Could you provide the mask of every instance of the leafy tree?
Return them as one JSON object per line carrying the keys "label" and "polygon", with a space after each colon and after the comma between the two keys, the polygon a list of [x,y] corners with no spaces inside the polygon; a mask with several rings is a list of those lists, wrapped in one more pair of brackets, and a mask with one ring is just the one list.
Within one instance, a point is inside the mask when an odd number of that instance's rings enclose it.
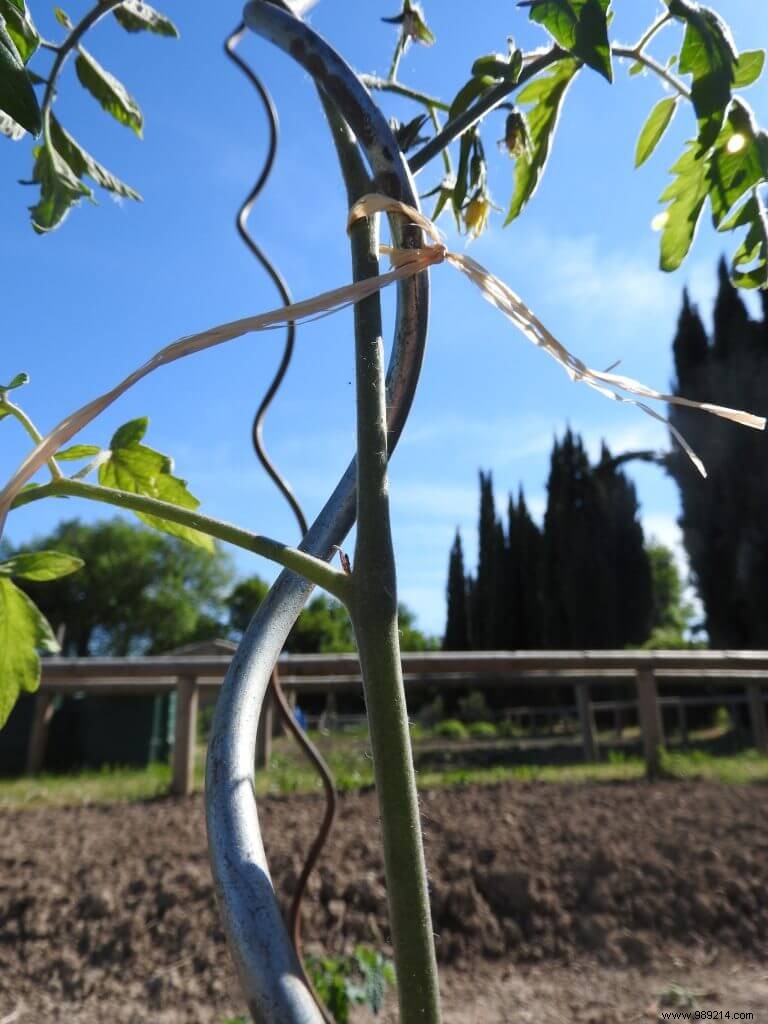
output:
{"label": "leafy tree", "polygon": [[443,645],[444,650],[466,651],[470,649],[468,609],[468,588],[464,568],[463,553],[460,534],[458,529],[450,552],[447,591],[447,619]]}
{"label": "leafy tree", "polygon": [[[351,621],[346,610],[340,602],[321,594],[314,597],[300,615],[285,644],[285,650],[290,653],[341,653],[355,651],[355,646]],[[269,586],[258,577],[249,577],[236,585],[225,601],[229,611],[229,627],[238,638],[244,632],[259,605],[268,592]],[[436,646],[436,641],[422,633],[414,625],[415,615],[401,602],[399,609],[400,643],[403,650],[428,650]]]}
{"label": "leafy tree", "polygon": [[[218,548],[211,553],[199,547],[116,518],[91,525],[75,520],[64,521],[50,534],[23,546],[25,552],[55,550],[76,556],[86,563],[80,571],[48,582],[19,579],[19,586],[34,600],[53,627],[64,654],[72,656],[103,655],[122,656],[165,652],[181,645],[222,635],[224,611],[223,597],[233,577],[229,558]],[[18,553],[6,544],[6,557]]]}
{"label": "leafy tree", "polygon": [[472,590],[471,619],[471,633],[473,645],[476,649],[492,649],[496,647],[500,632],[503,612],[500,606],[500,588],[502,584],[502,565],[504,545],[503,531],[497,518],[493,490],[492,474],[479,473],[480,489],[479,534],[479,551],[477,572]]}
{"label": "leafy tree", "polygon": [[652,539],[646,547],[653,583],[653,606],[651,623],[652,627],[651,634],[644,646],[650,649],[678,649],[694,646],[688,636],[692,623],[693,609],[690,603],[684,600],[683,585],[673,552],[667,547],[659,542]]}
{"label": "leafy tree", "polygon": [[[761,470],[768,454],[768,439],[765,435],[741,430],[719,419],[704,426],[688,409],[673,407],[669,419],[700,453],[707,467],[708,479],[703,481],[676,450],[667,459],[668,470],[681,491],[683,537],[695,585],[704,607],[706,628],[713,647],[768,647],[768,529],[765,512],[768,507],[768,477]],[[685,292],[673,346],[676,374],[675,393],[744,408],[764,408],[768,385],[768,319],[753,321],[721,261],[712,338],[708,336],[699,315]]]}

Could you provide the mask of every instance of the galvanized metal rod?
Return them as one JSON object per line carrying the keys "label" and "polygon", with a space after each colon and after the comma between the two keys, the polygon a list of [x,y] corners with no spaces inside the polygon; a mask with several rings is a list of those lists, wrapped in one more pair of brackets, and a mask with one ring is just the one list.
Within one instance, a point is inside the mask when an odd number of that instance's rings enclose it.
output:
{"label": "galvanized metal rod", "polygon": [[[298,965],[275,899],[259,826],[253,783],[253,761],[259,713],[270,675],[291,627],[313,588],[295,573],[283,572],[267,595],[234,657],[217,705],[207,762],[206,807],[211,863],[224,925],[252,1017],[257,1024],[320,1024],[320,1013],[300,977]],[[413,182],[388,124],[352,71],[328,44],[295,17],[267,2],[249,3],[244,16],[247,25],[291,54],[317,81],[346,120],[360,142],[374,174],[376,189],[417,207],[418,203]],[[409,411],[422,362],[427,322],[428,284],[426,272],[399,285],[395,337],[387,377],[389,449],[394,447]],[[353,460],[301,545],[318,557],[328,558],[350,529],[355,515],[356,467]],[[417,247],[422,244],[421,232],[396,218],[391,226],[397,246]]]}

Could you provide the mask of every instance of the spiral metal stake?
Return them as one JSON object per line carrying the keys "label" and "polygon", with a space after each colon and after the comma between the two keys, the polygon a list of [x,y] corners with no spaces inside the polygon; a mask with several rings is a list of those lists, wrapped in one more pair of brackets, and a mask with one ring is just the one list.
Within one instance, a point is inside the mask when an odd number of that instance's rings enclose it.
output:
{"label": "spiral metal stake", "polygon": [[[303,969],[301,935],[301,908],[310,876],[315,867],[332,828],[337,808],[337,795],[332,773],[319,751],[298,724],[279,681],[277,670],[272,673],[270,684],[282,721],[321,778],[325,796],[325,809],[320,828],[307,854],[294,891],[288,917],[291,937],[297,957]],[[236,226],[239,236],[267,273],[274,284],[285,306],[293,301],[286,281],[249,232],[247,224],[252,209],[270,177],[276,157],[279,134],[277,113],[270,94],[258,76],[235,50],[246,31],[245,23],[241,23],[224,42],[225,53],[246,76],[258,93],[268,121],[269,135],[268,148],[263,167],[257,179],[237,213]],[[303,511],[291,487],[269,458],[263,442],[263,423],[267,412],[284,379],[292,358],[295,340],[295,323],[287,324],[283,354],[276,373],[256,411],[252,429],[253,448],[261,464],[291,507],[303,537],[308,528]],[[315,994],[319,1006],[329,1024],[334,1023]],[[311,983],[305,972],[304,979],[311,989]]]}
{"label": "spiral metal stake", "polygon": [[[321,1024],[322,1017],[305,983],[276,901],[260,831],[253,782],[254,755],[259,716],[271,673],[287,636],[313,588],[304,578],[288,571],[282,572],[259,608],[231,662],[216,709],[206,768],[206,812],[211,864],[222,920],[250,1012],[256,1024]],[[355,133],[373,170],[375,189],[418,208],[418,200],[411,176],[388,123],[354,73],[334,50],[296,17],[272,3],[248,3],[243,16],[249,28],[278,45],[314,77]],[[426,272],[398,284],[395,336],[386,379],[390,452],[394,448],[407,418],[420,372],[427,330],[428,276]],[[354,523],[357,471],[354,459],[302,542],[302,549],[327,560]],[[390,222],[395,245],[408,248],[422,245],[422,232],[394,216]]]}

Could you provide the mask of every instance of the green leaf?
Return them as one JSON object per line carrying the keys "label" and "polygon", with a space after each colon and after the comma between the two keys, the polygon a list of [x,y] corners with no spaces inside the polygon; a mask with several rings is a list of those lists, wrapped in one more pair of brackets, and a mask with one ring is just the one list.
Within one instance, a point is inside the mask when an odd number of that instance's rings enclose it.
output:
{"label": "green leaf", "polygon": [[522,54],[520,50],[515,50],[507,56],[497,53],[489,54],[476,59],[472,66],[472,76],[477,77],[487,76],[496,80],[506,81],[514,84],[518,80],[522,66]]}
{"label": "green leaf", "polygon": [[13,377],[9,384],[5,385],[0,385],[0,391],[7,391],[16,389],[29,383],[30,379],[29,375],[24,372],[20,372]]}
{"label": "green leaf", "polygon": [[124,86],[86,51],[81,46],[75,64],[77,75],[81,83],[97,100],[103,108],[119,122],[129,127],[140,137],[142,136],[143,120],[141,112],[136,102],[128,93]]}
{"label": "green leaf", "polygon": [[33,227],[39,234],[52,230],[61,224],[72,207],[84,197],[92,198],[92,190],[79,180],[68,164],[58,153],[55,148],[46,141],[36,152],[36,159],[33,171],[33,180],[40,183],[41,192],[39,201],[31,210]]}
{"label": "green leaf", "polygon": [[53,580],[70,574],[80,569],[84,564],[83,560],[71,555],[54,551],[40,551],[17,555],[9,560],[0,563],[0,576],[8,576],[41,582]]}
{"label": "green leaf", "polygon": [[764,50],[743,51],[739,56],[736,67],[733,84],[735,88],[744,88],[754,83],[760,76],[764,67],[766,54]]}
{"label": "green leaf", "polygon": [[109,448],[113,451],[139,442],[145,437],[149,422],[148,417],[142,417],[128,422],[120,427],[114,434],[110,442]]}
{"label": "green leaf", "polygon": [[[199,508],[199,502],[187,489],[186,482],[172,475],[173,463],[168,457],[140,443],[148,424],[147,418],[142,418],[128,423],[117,430],[110,443],[111,453],[108,460],[101,464],[98,471],[99,483],[103,486],[157,498],[183,508],[194,509]],[[141,520],[153,527],[211,551],[214,543],[210,537],[191,528],[145,513],[136,513]]]}
{"label": "green leaf", "polygon": [[75,444],[56,453],[55,458],[62,461],[72,461],[81,460],[87,458],[92,458],[99,454],[101,450],[98,446],[83,444]]}
{"label": "green leaf", "polygon": [[39,134],[42,124],[40,108],[32,85],[18,50],[6,27],[4,19],[0,16],[0,110],[9,116],[20,126],[35,135]]}
{"label": "green leaf", "polygon": [[630,76],[636,76],[643,73],[646,69],[644,64],[639,61],[635,61],[630,67],[628,72]]}
{"label": "green leaf", "polygon": [[123,28],[129,32],[148,31],[152,33],[168,37],[179,38],[179,33],[175,25],[165,16],[141,0],[126,0],[123,4],[114,9],[114,16]]}
{"label": "green leaf", "polygon": [[57,21],[65,28],[69,30],[73,29],[73,24],[69,16],[62,8],[55,6],[53,9],[54,15]]}
{"label": "green leaf", "polygon": [[702,149],[707,149],[715,142],[724,120],[735,78],[738,56],[727,25],[715,11],[686,0],[667,0],[670,13],[686,25],[679,66],[680,73],[692,75],[691,96],[699,124],[699,143]]}
{"label": "green leaf", "polygon": [[496,79],[490,76],[484,75],[477,77],[473,77],[461,88],[452,102],[447,119],[452,120],[463,112],[486,91],[496,84]]}
{"label": "green leaf", "polygon": [[26,65],[29,60],[39,46],[40,37],[23,0],[0,0],[0,16],[5,22],[6,30],[13,41],[22,61]]}
{"label": "green leaf", "polygon": [[528,149],[516,160],[513,194],[505,224],[508,224],[518,216],[536,191],[547,162],[560,111],[567,91],[579,68],[578,62],[571,59],[564,59],[556,63],[549,72],[534,79],[517,95],[518,104],[532,105],[527,114],[528,136]]}
{"label": "green leaf", "polygon": [[675,270],[681,265],[692,244],[708,192],[709,159],[706,155],[702,155],[696,141],[692,141],[682,156],[670,170],[676,177],[661,196],[661,202],[669,202],[661,238],[661,268],[666,271]]}
{"label": "green leaf", "polygon": [[50,625],[31,600],[7,578],[0,576],[0,728],[5,725],[21,691],[33,692],[38,688],[40,677],[40,664],[38,649],[54,653],[58,647]]}
{"label": "green leaf", "polygon": [[18,141],[24,137],[27,133],[24,128],[15,121],[8,115],[0,110],[0,133],[14,141]]}
{"label": "green leaf", "polygon": [[611,83],[613,79],[613,72],[608,30],[610,0],[528,0],[519,5],[530,7],[530,19],[544,26],[560,46],[604,76]]}
{"label": "green leaf", "polygon": [[738,287],[768,289],[768,213],[760,196],[756,191],[730,220],[720,226],[720,231],[731,231],[744,227],[748,228],[746,237],[737,250],[732,261],[732,279]]}
{"label": "green leaf", "polygon": [[677,98],[669,97],[662,100],[654,106],[640,133],[637,144],[635,156],[635,168],[640,167],[652,154],[670,123],[676,110],[677,104]]}
{"label": "green leaf", "polygon": [[726,121],[714,147],[709,166],[709,192],[712,205],[714,226],[718,227],[747,192],[761,181],[768,179],[768,137],[762,132],[758,132],[752,112],[745,102],[737,98],[733,100]]}
{"label": "green leaf", "polygon": [[51,113],[51,139],[57,151],[70,167],[78,179],[87,176],[105,190],[136,201],[142,201],[141,195],[110,172],[79,145],[76,141],[60,124]]}

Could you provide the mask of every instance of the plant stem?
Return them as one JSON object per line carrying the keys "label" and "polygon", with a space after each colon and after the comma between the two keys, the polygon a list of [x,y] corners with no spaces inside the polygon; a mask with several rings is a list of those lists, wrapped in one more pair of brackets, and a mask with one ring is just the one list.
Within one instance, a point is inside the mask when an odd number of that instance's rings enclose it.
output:
{"label": "plant stem", "polygon": [[77,497],[108,504],[174,522],[267,558],[302,575],[313,583],[322,587],[345,604],[351,600],[352,585],[350,577],[332,567],[321,559],[272,539],[258,535],[199,513],[152,497],[65,478],[61,478],[51,483],[20,492],[12,504],[13,509],[47,497]]}
{"label": "plant stem", "polygon": [[360,79],[367,88],[378,91],[384,91],[399,95],[419,103],[428,108],[440,109],[446,112],[450,110],[450,105],[437,98],[410,87],[392,79],[385,79],[372,75],[361,75]]}
{"label": "plant stem", "polygon": [[624,57],[632,59],[653,71],[683,97],[687,99],[691,98],[690,90],[678,79],[654,59],[634,48],[615,45],[610,48],[615,56]]}
{"label": "plant stem", "polygon": [[55,93],[55,85],[59,75],[71,51],[76,48],[84,34],[111,10],[119,5],[124,0],[100,0],[100,2],[85,15],[81,21],[74,26],[67,37],[59,46],[46,46],[56,51],[56,56],[52,65],[41,106],[43,121],[47,120]]}
{"label": "plant stem", "polygon": [[[440,1010],[437,971],[417,795],[399,647],[397,590],[388,501],[386,400],[380,302],[377,295],[355,306],[358,471],[357,526],[352,602],[350,606],[363,677],[381,825],[401,1024],[440,1024]],[[358,222],[350,232],[355,266],[364,268],[364,277],[378,273],[375,221]]]}
{"label": "plant stem", "polygon": [[[7,392],[3,392],[0,398],[0,409],[4,409],[8,414],[12,416],[19,422],[36,445],[43,440],[42,436],[26,413],[9,398]],[[47,461],[47,465],[54,480],[62,479],[62,473],[54,457]]]}
{"label": "plant stem", "polygon": [[638,54],[642,52],[645,47],[663,26],[672,21],[672,15],[667,11],[656,20],[646,31],[637,43],[633,49]]}
{"label": "plant stem", "polygon": [[401,31],[398,38],[389,71],[388,78],[392,82],[396,77],[400,61],[408,45],[408,36]]}
{"label": "plant stem", "polygon": [[[535,56],[525,64],[516,83],[502,82],[490,89],[477,102],[455,118],[447,122],[440,131],[409,159],[409,167],[413,173],[417,173],[439,153],[504,101],[509,94],[558,60],[568,56],[564,50],[556,46]],[[654,72],[683,97],[690,99],[690,92],[684,84],[654,59],[641,52],[641,48],[662,25],[668,19],[664,18],[655,23],[636,47],[610,46],[613,56],[627,57],[641,63]]]}

